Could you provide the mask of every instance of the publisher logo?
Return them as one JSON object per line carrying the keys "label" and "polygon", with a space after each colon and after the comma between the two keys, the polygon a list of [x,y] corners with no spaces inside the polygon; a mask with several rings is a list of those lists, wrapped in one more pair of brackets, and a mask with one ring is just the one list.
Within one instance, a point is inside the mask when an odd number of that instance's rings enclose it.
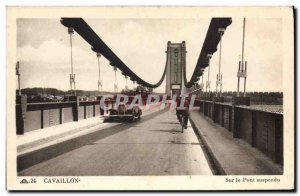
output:
{"label": "publisher logo", "polygon": [[25,179],[21,179],[23,180],[19,183],[24,184],[28,184],[29,182]]}

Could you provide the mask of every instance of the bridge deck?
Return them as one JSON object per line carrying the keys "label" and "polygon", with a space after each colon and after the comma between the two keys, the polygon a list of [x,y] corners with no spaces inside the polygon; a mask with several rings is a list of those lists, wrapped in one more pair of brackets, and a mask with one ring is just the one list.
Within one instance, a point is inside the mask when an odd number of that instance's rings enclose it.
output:
{"label": "bridge deck", "polygon": [[[47,161],[42,162],[19,172],[19,175],[50,176],[54,176],[61,175],[65,176],[72,175],[86,175],[90,176],[101,175],[210,175],[212,174],[199,142],[193,130],[190,126],[182,134],[180,126],[177,121],[174,109],[167,111],[148,119],[144,119],[137,123],[134,123],[129,126],[125,126],[109,130],[109,134],[103,132],[104,135],[99,139],[89,143],[69,152],[65,153]],[[102,134],[100,129],[98,134]]]}

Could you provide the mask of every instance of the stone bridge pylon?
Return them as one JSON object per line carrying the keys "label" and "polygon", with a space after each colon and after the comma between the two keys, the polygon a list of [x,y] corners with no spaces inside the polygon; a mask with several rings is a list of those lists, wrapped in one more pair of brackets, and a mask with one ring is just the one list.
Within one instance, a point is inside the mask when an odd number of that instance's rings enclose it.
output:
{"label": "stone bridge pylon", "polygon": [[172,43],[168,41],[166,54],[167,52],[166,79],[166,88],[165,92],[166,94],[171,96],[176,94],[179,95],[186,92],[184,91],[186,91],[183,80],[184,80],[184,73],[183,69],[185,68],[186,62],[186,49],[185,40],[181,43]]}

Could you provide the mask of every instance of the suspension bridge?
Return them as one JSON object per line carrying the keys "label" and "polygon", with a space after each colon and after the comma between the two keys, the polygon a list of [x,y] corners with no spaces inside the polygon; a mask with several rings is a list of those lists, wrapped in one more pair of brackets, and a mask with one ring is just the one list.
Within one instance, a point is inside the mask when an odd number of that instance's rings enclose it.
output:
{"label": "suspension bridge", "polygon": [[[217,47],[220,41],[222,36],[226,29],[231,23],[231,18],[213,18],[210,23],[198,60],[192,75],[191,79],[188,81],[186,77],[186,69],[185,56],[186,48],[184,40],[181,44],[173,44],[170,42],[168,42],[167,55],[165,68],[160,79],[157,83],[153,84],[149,83],[145,81],[131,70],[105,43],[93,30],[82,18],[62,18],[61,23],[69,29],[68,31],[70,34],[71,46],[72,48],[72,34],[74,30],[85,40],[90,44],[92,50],[97,53],[97,57],[101,57],[100,53],[109,61],[112,66],[120,70],[124,76],[128,77],[133,81],[140,85],[151,88],[156,88],[161,85],[164,80],[165,76],[170,77],[168,76],[173,75],[174,71],[172,73],[170,72],[171,62],[171,56],[174,55],[180,59],[182,67],[178,73],[180,79],[183,74],[182,81],[176,82],[182,84],[187,88],[191,88],[199,79],[202,74],[204,69],[209,65],[209,61],[213,54],[217,51]],[[167,85],[168,87],[170,82],[167,77]]]}
{"label": "suspension bridge", "polygon": [[[155,83],[147,82],[126,65],[82,18],[61,18],[60,23],[66,27],[70,36],[71,58],[70,89],[73,94],[68,101],[56,103],[27,103],[26,96],[21,95],[20,90],[17,96],[16,111],[16,123],[18,138],[18,163],[17,167],[18,175],[27,176],[54,176],[61,175],[66,176],[75,175],[96,176],[101,175],[202,175],[225,174],[281,174],[283,162],[283,114],[250,108],[250,98],[245,95],[247,72],[247,63],[244,59],[244,46],[237,75],[239,93],[240,78],[244,78],[244,94],[239,94],[228,101],[222,95],[222,75],[221,71],[222,57],[222,37],[226,35],[226,30],[232,23],[232,18],[212,18],[207,31],[195,68],[189,81],[186,72],[186,45],[184,41],[177,43],[167,42],[166,59],[164,70],[159,80]],[[142,87],[157,88],[166,80],[165,94],[168,98],[169,103],[162,107],[162,100],[150,106],[150,110],[144,111],[141,121],[130,123],[114,122],[105,124],[102,117],[106,115],[108,111],[102,111],[99,106],[99,101],[79,101],[76,92],[76,78],[73,68],[72,37],[74,33],[78,34],[88,43],[98,59],[98,91],[102,93],[102,84],[100,66],[101,57],[107,58],[116,73],[118,69],[126,79],[126,89],[128,78]],[[187,130],[182,133],[174,109],[170,106],[175,95],[179,96],[183,94],[196,94],[195,108],[191,111]],[[210,88],[209,71],[211,57],[218,51],[219,46],[219,69],[217,75],[216,92],[212,93]],[[203,73],[208,69],[208,79],[204,88]],[[118,86],[115,78],[114,91],[118,95]],[[244,19],[243,41],[244,45],[245,29]],[[202,76],[202,84],[197,85]],[[17,76],[21,75],[17,69]]]}

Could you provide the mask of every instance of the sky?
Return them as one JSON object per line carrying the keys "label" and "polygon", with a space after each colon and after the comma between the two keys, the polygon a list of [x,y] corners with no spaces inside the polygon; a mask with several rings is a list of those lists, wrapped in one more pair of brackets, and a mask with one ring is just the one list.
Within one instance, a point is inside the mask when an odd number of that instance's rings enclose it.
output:
{"label": "sky", "polygon": [[[165,67],[167,42],[178,43],[185,41],[187,53],[186,59],[187,71],[187,79],[189,80],[193,72],[209,26],[210,18],[196,19],[162,19],[84,19],[98,35],[127,66],[148,83],[156,83],[160,78]],[[22,18],[17,20],[17,58],[20,63],[21,81],[21,88],[43,87],[56,88],[62,90],[69,90],[70,58],[70,42],[66,27],[61,24],[59,19],[28,19]],[[278,18],[267,19],[257,18],[246,19],[245,44],[245,59],[248,63],[247,91],[282,91],[282,21]],[[237,76],[238,64],[242,49],[243,18],[232,18],[232,24],[226,30],[222,40],[222,51],[221,72],[223,76],[223,91],[235,91],[237,87]],[[98,72],[98,63],[96,55],[91,49],[90,45],[79,35],[75,32],[73,39],[73,64],[76,77],[76,88],[83,90],[97,90]],[[104,91],[114,91],[114,70],[103,56],[100,60],[101,68],[101,77]],[[216,77],[219,63],[219,49],[213,56],[210,62],[210,79],[212,84],[211,89],[215,90]],[[125,77],[117,70],[117,82],[120,91],[125,87]],[[165,82],[154,91],[165,92]],[[207,69],[204,73],[204,83],[207,79]],[[128,78],[128,86],[132,89],[132,83]]]}

